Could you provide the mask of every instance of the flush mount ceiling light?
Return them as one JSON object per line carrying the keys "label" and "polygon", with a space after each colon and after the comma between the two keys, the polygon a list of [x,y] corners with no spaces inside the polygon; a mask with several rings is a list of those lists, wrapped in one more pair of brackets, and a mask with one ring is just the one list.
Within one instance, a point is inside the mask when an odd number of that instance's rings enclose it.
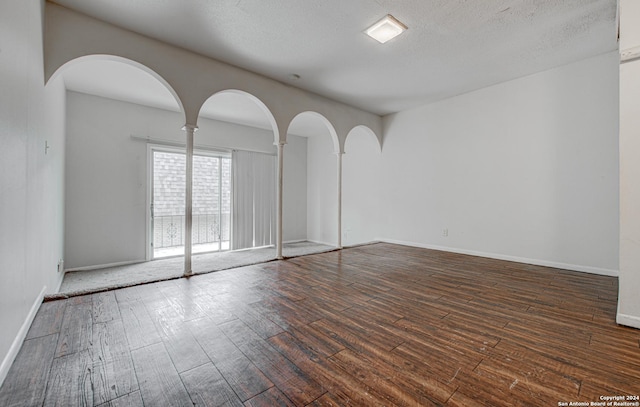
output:
{"label": "flush mount ceiling light", "polygon": [[403,33],[408,27],[391,15],[387,15],[375,23],[365,31],[367,35],[381,43],[384,43]]}

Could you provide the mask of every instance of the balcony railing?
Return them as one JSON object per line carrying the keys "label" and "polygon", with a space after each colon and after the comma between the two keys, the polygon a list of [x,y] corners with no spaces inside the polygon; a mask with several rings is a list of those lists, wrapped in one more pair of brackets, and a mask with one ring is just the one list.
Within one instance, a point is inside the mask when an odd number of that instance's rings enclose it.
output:
{"label": "balcony railing", "polygon": [[[192,228],[192,245],[201,244],[223,242],[229,241],[230,237],[230,213],[222,213],[221,215],[217,214],[205,214],[193,215]],[[153,218],[153,245],[155,249],[184,246],[185,224],[185,215],[176,215],[174,216],[157,216]]]}

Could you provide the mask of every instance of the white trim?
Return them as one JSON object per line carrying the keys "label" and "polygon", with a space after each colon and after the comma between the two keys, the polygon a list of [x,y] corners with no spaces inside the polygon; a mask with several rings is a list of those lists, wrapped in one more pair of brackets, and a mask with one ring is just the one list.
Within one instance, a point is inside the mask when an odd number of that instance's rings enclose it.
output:
{"label": "white trim", "polygon": [[[141,141],[147,142],[149,144],[154,144],[159,147],[170,147],[179,148],[184,154],[184,149],[186,149],[186,142],[172,140],[133,135],[130,135],[131,139]],[[216,146],[199,143],[196,144],[194,144],[194,149],[198,149],[211,151],[220,153],[225,154],[230,154],[232,149],[223,148]]]}
{"label": "white trim", "polygon": [[146,159],[147,161],[146,184],[145,227],[145,260],[150,262],[153,251],[151,244],[152,244],[152,233],[151,208],[153,192],[153,150],[154,148],[152,144],[147,144],[147,154]]}
{"label": "white trim", "polygon": [[336,246],[340,249],[343,247],[342,238],[342,211],[343,179],[342,181],[343,173],[343,153],[339,152],[336,153],[337,157],[337,242]]}
{"label": "white trim", "polygon": [[309,241],[306,239],[296,239],[298,240],[293,240],[283,241],[283,244],[288,244],[299,243]]}
{"label": "white trim", "polygon": [[128,265],[142,263],[146,260],[135,260],[133,261],[127,261],[119,262],[104,264],[87,266],[79,267],[74,268],[65,270],[65,273],[71,272],[82,271],[87,271],[100,269],[120,266],[124,266]]}
{"label": "white trim", "polygon": [[0,385],[1,387],[18,353],[41,304],[42,304],[46,290],[46,286],[44,286],[34,302],[26,318],[16,336],[0,367]]}
{"label": "white trim", "polygon": [[[222,154],[226,157],[230,157],[233,150],[240,151],[253,152],[276,156],[276,154],[271,150],[259,150],[243,149],[222,147],[214,145],[199,143],[194,143],[194,149],[196,150],[207,151]],[[141,141],[146,142],[149,144],[153,144],[159,147],[171,147],[180,149],[183,153],[186,148],[186,142],[167,139],[155,138],[135,135],[131,134],[130,138],[135,141]]]}
{"label": "white trim", "polygon": [[495,259],[548,267],[568,270],[615,277],[619,275],[618,270],[593,267],[535,259],[506,255],[454,248],[442,246],[402,241],[391,239],[378,239],[382,242],[442,251],[469,255]]}
{"label": "white trim", "polygon": [[640,317],[625,314],[617,313],[616,320],[617,324],[628,326],[634,328],[640,329]]}
{"label": "white trim", "polygon": [[62,273],[57,273],[59,274],[58,279],[58,281],[56,285],[55,293],[59,293],[60,291],[60,289],[64,280],[64,277],[65,273],[63,269]]}
{"label": "white trim", "polygon": [[316,240],[311,240],[307,239],[307,241],[313,243],[320,244],[337,248],[336,244],[334,243],[325,242]]}
{"label": "white trim", "polygon": [[380,243],[382,242],[379,240],[373,240],[371,241],[358,243],[348,244],[343,246],[343,248],[353,248],[370,245]]}
{"label": "white trim", "polygon": [[625,50],[621,50],[620,53],[620,62],[623,63],[631,61],[640,58],[640,46],[632,48],[630,48]]}
{"label": "white trim", "polygon": [[258,246],[245,248],[230,250],[225,251],[228,252],[240,252],[249,251],[257,249],[261,249],[274,248],[275,250],[275,244],[268,244],[270,245]]}

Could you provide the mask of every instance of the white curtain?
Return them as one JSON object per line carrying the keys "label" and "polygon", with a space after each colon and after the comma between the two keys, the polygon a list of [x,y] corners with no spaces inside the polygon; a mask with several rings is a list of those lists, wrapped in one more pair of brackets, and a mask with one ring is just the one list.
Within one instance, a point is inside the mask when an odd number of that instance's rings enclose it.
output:
{"label": "white curtain", "polygon": [[276,165],[275,156],[267,154],[243,151],[232,151],[232,186],[233,192],[232,207],[232,250],[270,245],[275,243],[275,232],[276,204],[275,199]]}

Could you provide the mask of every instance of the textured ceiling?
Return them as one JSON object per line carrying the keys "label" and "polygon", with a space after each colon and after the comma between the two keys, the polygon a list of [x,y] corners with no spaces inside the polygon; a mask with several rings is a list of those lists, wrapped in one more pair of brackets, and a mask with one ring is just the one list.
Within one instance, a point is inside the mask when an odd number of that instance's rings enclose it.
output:
{"label": "textured ceiling", "polygon": [[[378,114],[386,114],[428,103],[617,49],[616,0],[364,0],[268,0],[56,0],[55,3],[147,36],[208,56]],[[403,35],[385,44],[379,44],[362,33],[365,28],[389,12],[410,27]],[[292,83],[288,78],[292,72],[302,78]]]}

